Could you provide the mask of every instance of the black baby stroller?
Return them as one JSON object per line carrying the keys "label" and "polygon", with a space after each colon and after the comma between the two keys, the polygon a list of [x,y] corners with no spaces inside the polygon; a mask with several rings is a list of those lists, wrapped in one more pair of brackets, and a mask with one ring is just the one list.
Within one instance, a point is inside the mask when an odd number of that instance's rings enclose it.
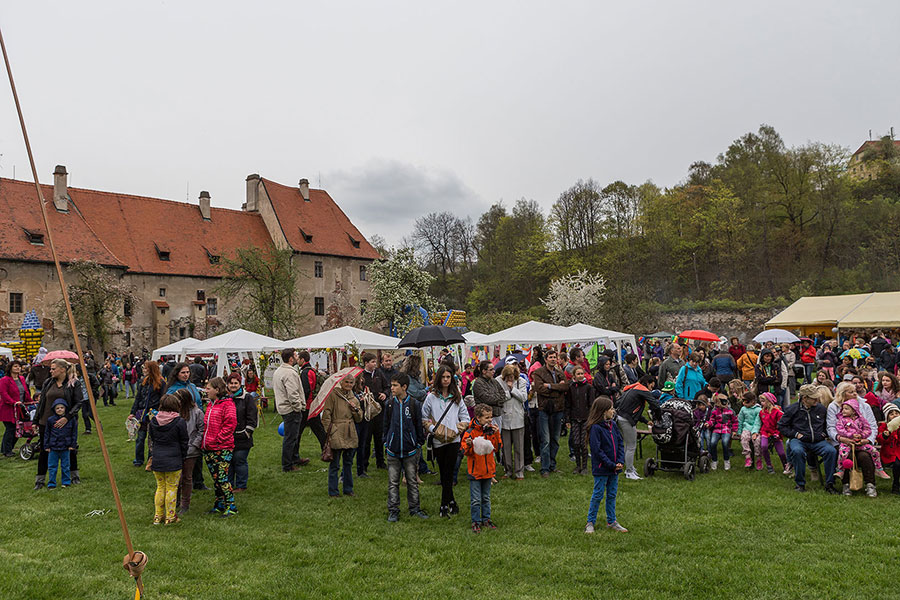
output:
{"label": "black baby stroller", "polygon": [[648,458],[645,463],[644,473],[645,477],[650,477],[657,471],[681,472],[687,480],[692,481],[696,472],[706,473],[710,470],[711,462],[707,453],[701,450],[699,431],[695,429],[691,402],[680,399],[666,401],[659,409],[651,407],[652,424],[651,433],[657,448],[656,457]]}

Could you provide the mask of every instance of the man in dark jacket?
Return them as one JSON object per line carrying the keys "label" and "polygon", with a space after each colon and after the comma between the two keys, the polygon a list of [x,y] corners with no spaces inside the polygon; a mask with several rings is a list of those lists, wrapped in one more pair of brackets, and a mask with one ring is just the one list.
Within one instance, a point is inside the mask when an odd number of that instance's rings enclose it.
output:
{"label": "man in dark jacket", "polygon": [[[77,432],[78,426],[77,421],[84,399],[83,390],[80,381],[76,379],[69,383],[67,369],[55,360],[50,365],[49,376],[42,388],[36,414],[39,427],[41,451],[38,458],[37,472],[34,489],[38,490],[43,487],[48,468],[49,453],[43,449],[48,433],[47,421],[53,412],[52,407],[55,401],[61,398],[65,401],[67,408],[63,418],[67,422],[73,422],[73,427]],[[80,483],[78,464],[78,452],[76,443],[75,450],[70,451],[70,471],[72,484]]]}
{"label": "man in dark jacket", "polygon": [[[371,446],[374,441],[374,450],[377,468],[386,469],[383,448],[383,415],[378,415],[371,421],[363,420],[356,424],[359,443],[357,454],[357,477],[368,477],[367,471],[371,454]],[[364,352],[361,356],[361,360],[364,370],[362,374],[364,384],[372,394],[374,399],[382,406],[382,414],[387,397],[382,378],[376,369],[377,361],[375,354]]]}
{"label": "man in dark jacket", "polygon": [[826,482],[826,491],[831,494],[839,494],[833,485],[837,454],[836,448],[828,442],[826,427],[826,407],[819,403],[815,385],[802,385],[799,391],[800,402],[789,405],[778,423],[779,432],[788,443],[788,451],[795,473],[795,491],[805,492],[805,474],[808,453],[813,453],[823,458]]}
{"label": "man in dark jacket", "polygon": [[418,467],[420,447],[425,439],[421,415],[416,403],[408,394],[409,378],[405,373],[398,373],[393,376],[391,384],[392,397],[386,401],[384,415],[385,430],[384,434],[387,457],[388,481],[388,522],[396,522],[399,518],[399,510],[400,506],[399,489],[402,471],[406,478],[408,507],[410,515],[425,519],[429,516],[420,509],[418,485]]}
{"label": "man in dark jacket", "polygon": [[539,429],[541,440],[541,476],[547,478],[551,471],[556,471],[556,457],[559,447],[559,439],[562,425],[565,414],[565,395],[569,387],[564,371],[558,366],[558,355],[556,351],[550,349],[545,356],[545,365],[535,370],[532,375],[534,388],[540,410],[539,415]]}
{"label": "man in dark jacket", "polygon": [[882,370],[887,368],[880,364],[881,353],[890,345],[884,337],[881,331],[877,331],[875,337],[870,341],[871,356],[875,357],[879,362],[878,367]]}
{"label": "man in dark jacket", "polygon": [[634,466],[634,457],[637,444],[637,435],[636,426],[638,422],[648,422],[643,415],[645,406],[649,404],[654,409],[659,409],[659,403],[652,393],[655,384],[654,377],[645,374],[638,383],[627,386],[616,404],[617,423],[624,441],[624,454],[625,474],[626,478],[634,480],[641,479]]}
{"label": "man in dark jacket", "polygon": [[[297,364],[300,369],[300,378],[306,407],[303,411],[298,434],[298,445],[305,427],[310,428],[320,444],[323,449],[327,435],[319,415],[309,419],[309,409],[315,398],[316,389],[325,381],[319,381],[321,375],[310,363],[310,355],[308,351],[299,351],[297,355]],[[308,463],[309,459],[302,459],[304,465]]]}
{"label": "man in dark jacket", "polygon": [[189,381],[199,388],[207,380],[207,370],[202,363],[202,359],[199,357],[195,357],[193,363],[189,365],[190,376]]}

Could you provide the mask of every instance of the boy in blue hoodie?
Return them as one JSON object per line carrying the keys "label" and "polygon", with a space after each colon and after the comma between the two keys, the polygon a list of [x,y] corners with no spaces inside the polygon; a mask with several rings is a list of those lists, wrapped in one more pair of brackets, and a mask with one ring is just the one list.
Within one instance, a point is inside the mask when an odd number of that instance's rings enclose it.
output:
{"label": "boy in blue hoodie", "polygon": [[593,534],[597,513],[605,491],[606,499],[606,513],[607,527],[614,531],[625,533],[627,529],[620,525],[616,519],[615,506],[618,483],[618,475],[624,465],[624,442],[620,431],[615,421],[615,412],[611,400],[605,396],[598,396],[592,405],[587,423],[590,443],[594,483],[585,530],[585,534]]}
{"label": "boy in blue hoodie", "polygon": [[384,431],[383,435],[388,473],[388,522],[397,522],[399,518],[400,501],[399,490],[402,471],[406,478],[409,515],[424,519],[428,518],[428,514],[421,510],[419,501],[418,478],[419,449],[425,438],[420,409],[417,403],[408,393],[410,380],[407,374],[397,373],[391,377],[391,389],[392,397],[385,403],[384,414]]}
{"label": "boy in blue hoodie", "polygon": [[61,427],[55,427],[56,423],[65,416],[68,406],[64,399],[59,399],[54,402],[52,409],[54,414],[48,418],[44,445],[45,450],[49,450],[48,465],[48,479],[47,488],[52,489],[56,487],[57,470],[61,468],[61,487],[66,488],[71,484],[70,469],[70,450],[75,450],[77,443],[76,420],[69,420]]}

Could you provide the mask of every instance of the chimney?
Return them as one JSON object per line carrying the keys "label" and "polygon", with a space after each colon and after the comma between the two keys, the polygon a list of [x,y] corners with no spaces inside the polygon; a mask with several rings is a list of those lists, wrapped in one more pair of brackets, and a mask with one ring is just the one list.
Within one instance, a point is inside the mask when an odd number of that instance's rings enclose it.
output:
{"label": "chimney", "polygon": [[199,206],[201,214],[203,219],[207,221],[211,220],[211,210],[210,206],[211,200],[210,195],[208,191],[201,191],[199,197]]}
{"label": "chimney", "polygon": [[65,165],[57,165],[53,173],[54,177],[53,200],[54,205],[57,211],[62,212],[68,212],[68,202],[69,198],[67,188],[67,171]]}
{"label": "chimney", "polygon": [[309,189],[309,184],[308,179],[304,178],[299,180],[299,189],[302,196],[304,200],[308,202],[310,200]]}
{"label": "chimney", "polygon": [[246,179],[246,200],[243,209],[248,212],[254,212],[258,211],[258,191],[260,176],[257,174],[249,174]]}

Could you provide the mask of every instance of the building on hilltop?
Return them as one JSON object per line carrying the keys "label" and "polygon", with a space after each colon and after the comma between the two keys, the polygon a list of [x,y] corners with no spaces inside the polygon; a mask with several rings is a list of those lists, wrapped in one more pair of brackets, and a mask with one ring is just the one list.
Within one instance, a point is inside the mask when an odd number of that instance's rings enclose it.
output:
{"label": "building on hilltop", "polygon": [[864,142],[851,156],[848,162],[847,169],[849,175],[858,180],[870,180],[877,175],[877,168],[873,159],[882,159],[887,154],[900,155],[900,140],[893,140],[891,136],[887,136],[879,140],[869,140]]}
{"label": "building on hilltop", "polygon": [[[63,263],[79,259],[94,261],[113,271],[135,290],[136,304],[120,306],[123,321],[115,325],[112,348],[119,350],[149,350],[189,336],[205,339],[227,324],[233,306],[214,295],[222,276],[221,258],[242,247],[273,245],[293,251],[293,265],[299,276],[294,296],[306,318],[296,336],[319,331],[325,327],[325,309],[335,290],[340,290],[350,306],[363,310],[369,293],[366,269],[379,255],[325,190],[310,189],[306,178],[293,188],[252,174],[246,178],[246,199],[241,211],[212,207],[210,194],[202,191],[196,204],[133,195],[68,187],[66,167],[56,166],[53,186],[42,185],[59,258]],[[45,331],[45,345],[68,349],[72,342],[67,323],[55,322],[61,295],[33,183],[0,178],[0,339],[14,338],[26,312],[36,310]]]}

